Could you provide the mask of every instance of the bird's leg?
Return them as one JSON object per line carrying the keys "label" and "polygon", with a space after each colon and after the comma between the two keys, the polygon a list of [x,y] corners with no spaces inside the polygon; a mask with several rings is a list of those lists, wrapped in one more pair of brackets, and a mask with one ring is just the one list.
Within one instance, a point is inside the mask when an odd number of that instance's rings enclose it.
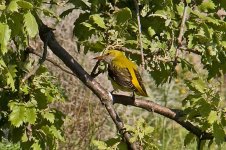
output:
{"label": "bird's leg", "polygon": [[132,98],[134,102],[135,100],[135,92],[133,90],[133,93]]}
{"label": "bird's leg", "polygon": [[113,95],[115,91],[116,90],[112,90],[110,93]]}
{"label": "bird's leg", "polygon": [[113,97],[115,90],[112,90],[109,94],[111,97],[113,105],[115,103],[114,100],[114,95]]}

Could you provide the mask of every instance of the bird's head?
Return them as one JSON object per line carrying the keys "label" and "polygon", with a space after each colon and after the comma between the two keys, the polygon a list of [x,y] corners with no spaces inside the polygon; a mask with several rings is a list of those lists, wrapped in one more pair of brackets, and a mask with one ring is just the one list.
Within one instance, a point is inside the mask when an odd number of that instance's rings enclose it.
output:
{"label": "bird's head", "polygon": [[123,52],[116,50],[107,50],[107,52],[106,50],[102,56],[95,57],[94,59],[101,60],[102,60],[108,63],[111,63],[112,61],[113,60],[120,57],[124,57],[124,56]]}

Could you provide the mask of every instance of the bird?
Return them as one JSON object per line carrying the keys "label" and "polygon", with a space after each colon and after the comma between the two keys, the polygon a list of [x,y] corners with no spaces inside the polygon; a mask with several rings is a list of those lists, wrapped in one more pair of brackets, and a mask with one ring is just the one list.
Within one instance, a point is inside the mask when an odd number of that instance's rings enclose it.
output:
{"label": "bird", "polygon": [[140,74],[138,71],[138,66],[133,62],[126,57],[122,51],[116,50],[106,50],[103,54],[103,55],[93,58],[97,60],[103,61],[108,64],[108,75],[110,79],[114,89],[113,91],[118,90],[118,89],[123,91],[132,92],[133,92],[133,98],[135,98],[135,96],[134,92],[138,95],[148,97],[148,95],[147,93]]}

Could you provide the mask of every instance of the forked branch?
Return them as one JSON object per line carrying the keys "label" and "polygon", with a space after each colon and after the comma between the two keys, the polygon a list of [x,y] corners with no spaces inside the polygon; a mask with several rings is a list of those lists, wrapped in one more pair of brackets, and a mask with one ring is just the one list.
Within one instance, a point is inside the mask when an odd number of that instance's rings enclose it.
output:
{"label": "forked branch", "polygon": [[[47,44],[48,46],[57,57],[61,59],[68,68],[70,68],[73,73],[91,90],[92,90],[95,95],[99,98],[101,102],[105,107],[116,126],[119,131],[123,131],[125,130],[124,125],[122,121],[119,117],[113,106],[112,102],[112,98],[108,91],[105,89],[89,75],[75,59],[59,44],[55,38],[54,34],[50,28],[43,24],[41,20],[39,19],[37,15],[36,16],[37,21],[38,19],[39,29],[39,34],[41,39],[44,43],[48,40]],[[138,149],[136,143],[131,143],[130,140],[130,134],[127,132],[121,132],[122,136],[125,140],[129,148],[134,150]]]}

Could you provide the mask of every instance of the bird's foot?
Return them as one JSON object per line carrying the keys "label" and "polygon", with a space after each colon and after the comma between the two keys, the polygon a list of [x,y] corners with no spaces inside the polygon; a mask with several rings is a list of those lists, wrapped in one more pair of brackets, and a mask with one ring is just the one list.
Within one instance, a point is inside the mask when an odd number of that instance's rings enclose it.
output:
{"label": "bird's foot", "polygon": [[110,92],[109,91],[109,95],[111,99],[113,104],[114,104],[114,98],[113,94],[114,90]]}
{"label": "bird's foot", "polygon": [[127,131],[125,127],[119,130],[120,135],[121,134],[125,134]]}
{"label": "bird's foot", "polygon": [[115,91],[116,90],[112,90],[110,93],[112,94],[110,95],[113,95]]}
{"label": "bird's foot", "polygon": [[135,100],[135,92],[133,92],[132,99],[134,102]]}

